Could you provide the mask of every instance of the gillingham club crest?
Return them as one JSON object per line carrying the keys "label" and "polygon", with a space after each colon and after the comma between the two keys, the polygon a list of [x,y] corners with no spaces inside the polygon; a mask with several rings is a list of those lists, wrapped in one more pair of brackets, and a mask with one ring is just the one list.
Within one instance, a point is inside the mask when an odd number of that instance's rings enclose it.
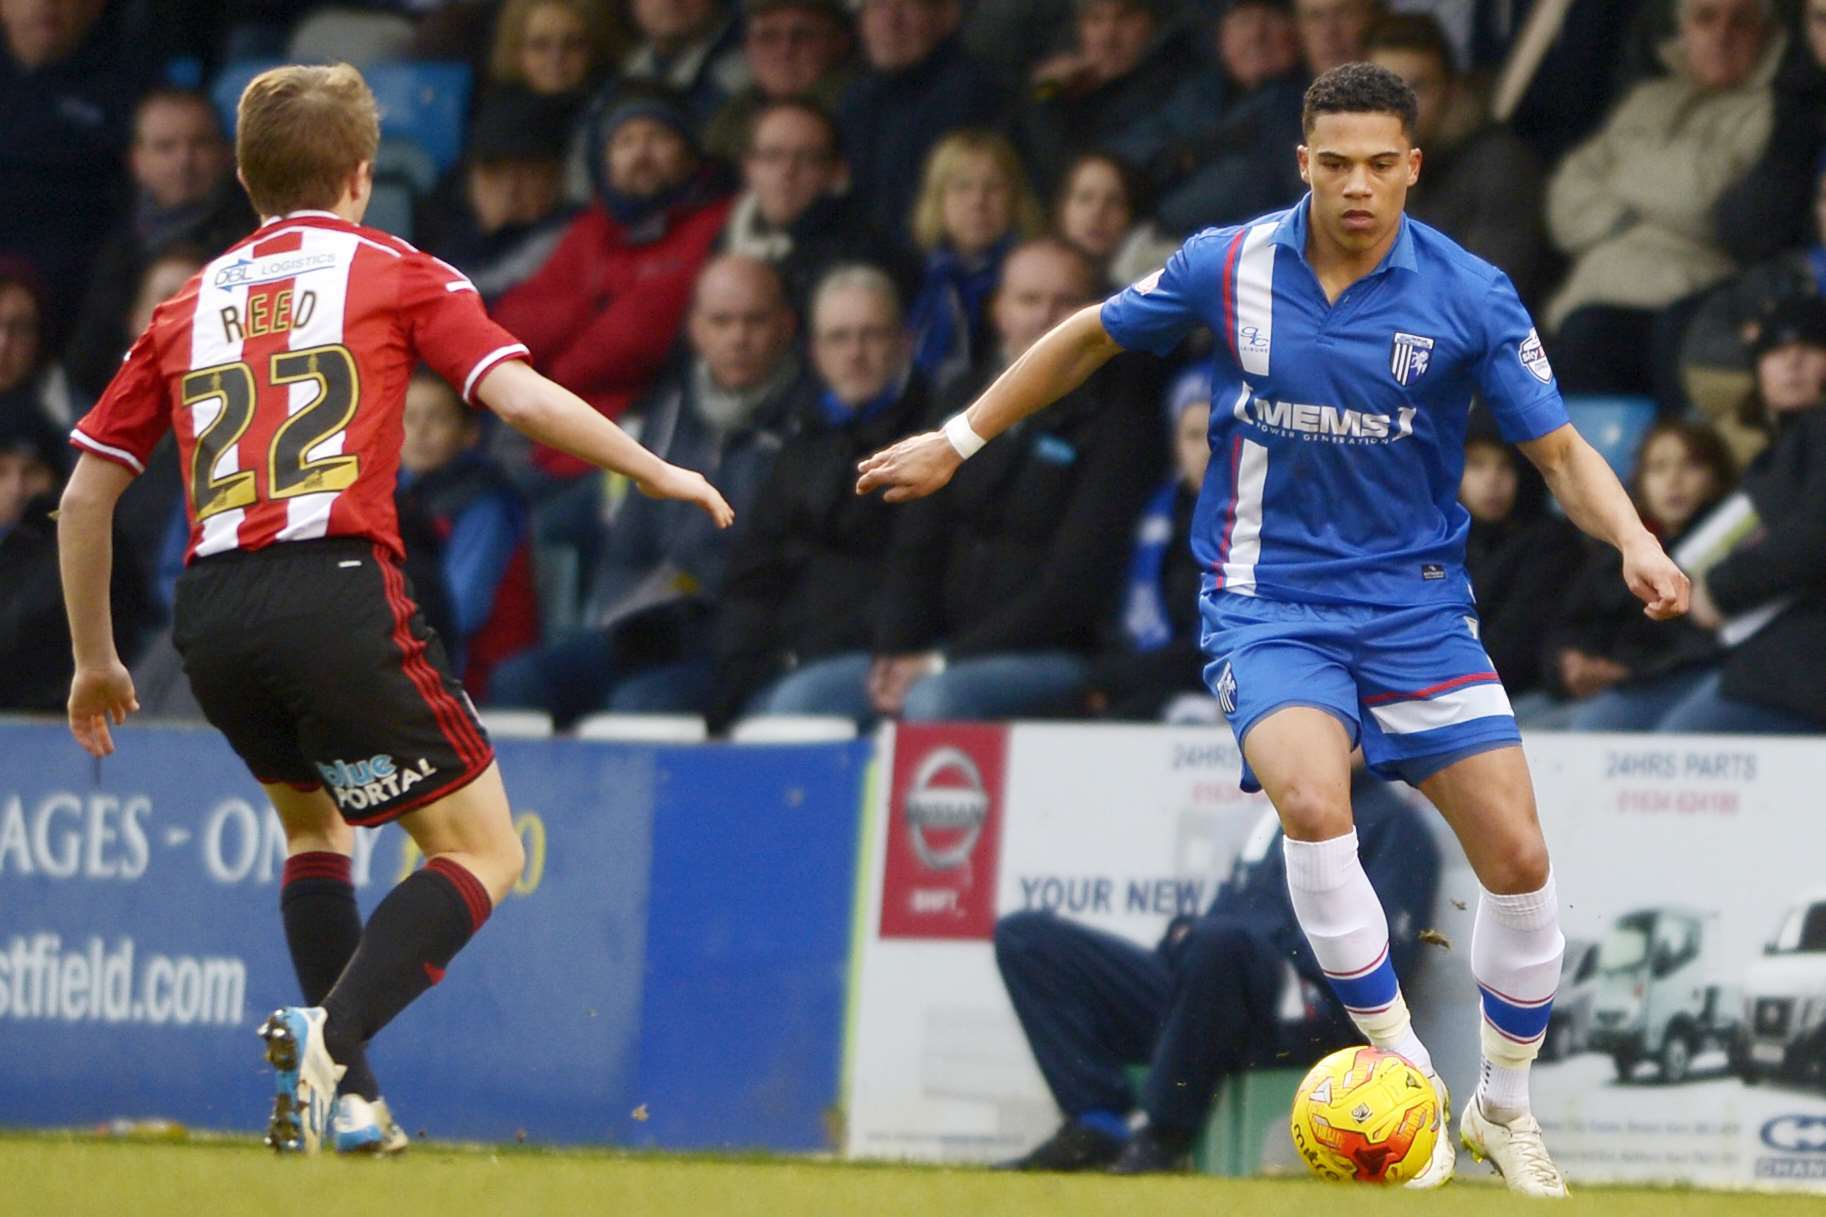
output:
{"label": "gillingham club crest", "polygon": [[1409,386],[1428,371],[1431,354],[1436,342],[1433,338],[1398,331],[1393,335],[1390,369],[1392,374],[1399,384]]}
{"label": "gillingham club crest", "polygon": [[1223,712],[1228,716],[1234,716],[1237,709],[1237,681],[1231,664],[1226,660],[1213,686],[1213,691]]}

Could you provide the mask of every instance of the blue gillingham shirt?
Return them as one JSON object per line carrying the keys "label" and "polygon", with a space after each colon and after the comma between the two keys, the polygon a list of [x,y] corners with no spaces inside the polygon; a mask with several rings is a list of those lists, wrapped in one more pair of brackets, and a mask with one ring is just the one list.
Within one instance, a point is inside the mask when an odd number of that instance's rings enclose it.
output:
{"label": "blue gillingham shirt", "polygon": [[1219,338],[1212,368],[1211,459],[1195,514],[1192,547],[1207,572],[1206,586],[1282,601],[1396,607],[1470,602],[1463,560],[1470,516],[1457,502],[1468,410],[1475,390],[1512,443],[1535,439],[1567,423],[1567,415],[1539,338],[1507,275],[1426,225],[1403,216],[1394,246],[1376,269],[1329,304],[1305,254],[1311,195],[1294,207],[1239,226],[1204,230],[1190,238],[1164,267],[1104,302],[1101,323],[1119,345],[1165,355],[1200,323]]}

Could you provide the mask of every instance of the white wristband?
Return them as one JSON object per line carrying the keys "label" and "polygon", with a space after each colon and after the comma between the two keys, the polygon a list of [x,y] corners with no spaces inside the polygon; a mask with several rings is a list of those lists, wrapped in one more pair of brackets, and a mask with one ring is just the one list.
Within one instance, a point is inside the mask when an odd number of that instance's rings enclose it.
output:
{"label": "white wristband", "polygon": [[960,457],[966,460],[982,449],[987,441],[973,430],[965,412],[959,412],[946,421],[942,429],[944,434]]}

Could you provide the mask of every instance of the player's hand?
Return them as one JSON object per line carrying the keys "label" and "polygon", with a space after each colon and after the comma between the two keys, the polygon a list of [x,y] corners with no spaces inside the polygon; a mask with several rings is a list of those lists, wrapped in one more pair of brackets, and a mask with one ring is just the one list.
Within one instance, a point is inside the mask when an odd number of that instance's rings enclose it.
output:
{"label": "player's hand", "polygon": [[933,431],[912,436],[869,456],[859,463],[859,477],[856,487],[857,494],[866,495],[878,489],[886,490],[883,497],[886,502],[893,503],[926,497],[946,485],[963,461],[942,431]]}
{"label": "player's hand", "polygon": [[1688,611],[1691,592],[1691,581],[1666,554],[1652,536],[1644,533],[1640,540],[1623,549],[1623,576],[1631,592],[1645,603],[1645,615],[1654,620],[1668,620],[1684,614]]}
{"label": "player's hand", "polygon": [[102,758],[115,751],[109,728],[110,719],[115,726],[123,724],[128,714],[140,709],[130,674],[118,659],[103,667],[79,670],[74,674],[68,705],[69,726],[78,744],[93,757]]}
{"label": "player's hand", "polygon": [[719,529],[727,528],[733,521],[734,513],[721,494],[700,473],[669,464],[663,464],[661,471],[649,480],[635,482],[636,488],[648,497],[686,502],[696,505],[708,514]]}

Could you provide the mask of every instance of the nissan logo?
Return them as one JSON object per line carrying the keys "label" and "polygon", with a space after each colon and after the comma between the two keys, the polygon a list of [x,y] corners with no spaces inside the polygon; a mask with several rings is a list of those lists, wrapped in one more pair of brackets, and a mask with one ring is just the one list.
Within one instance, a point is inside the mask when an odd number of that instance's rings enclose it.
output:
{"label": "nissan logo", "polygon": [[1826,1115],[1790,1114],[1775,1117],[1767,1121],[1760,1130],[1761,1140],[1770,1148],[1789,1153],[1826,1153]]}
{"label": "nissan logo", "polygon": [[[906,796],[906,818],[912,844],[919,859],[931,870],[950,870],[963,866],[968,861],[987,818],[989,802],[978,767],[968,754],[953,746],[943,746],[929,753],[917,768]],[[932,785],[942,774],[961,784]]]}

